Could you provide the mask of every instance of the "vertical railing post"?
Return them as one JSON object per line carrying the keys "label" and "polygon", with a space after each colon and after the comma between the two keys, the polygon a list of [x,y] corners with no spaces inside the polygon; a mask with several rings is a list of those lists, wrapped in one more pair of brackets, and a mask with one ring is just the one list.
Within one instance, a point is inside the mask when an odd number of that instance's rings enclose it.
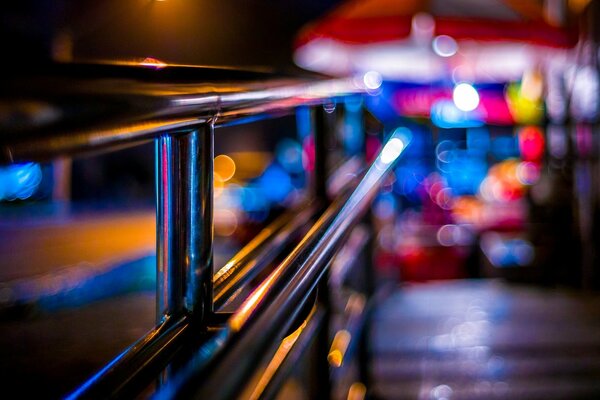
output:
{"label": "vertical railing post", "polygon": [[159,322],[172,315],[188,314],[196,321],[200,320],[208,313],[212,311],[212,251],[213,235],[212,231],[213,213],[213,167],[214,129],[212,123],[207,123],[199,129],[181,135],[165,134],[156,140],[157,224],[157,318]]}
{"label": "vertical railing post", "polygon": [[327,173],[328,153],[326,145],[330,128],[327,119],[326,112],[323,105],[320,105],[314,108],[314,136],[315,152],[314,175],[314,179],[313,188],[315,197],[320,201],[327,202],[327,189],[326,185],[327,181]]}
{"label": "vertical railing post", "polygon": [[156,140],[157,225],[156,229],[157,235],[157,292],[156,317],[159,324],[167,316],[180,313],[183,308],[183,264],[178,262],[177,230],[178,226],[177,219],[176,204],[178,195],[179,153],[176,137],[166,134]]}
{"label": "vertical railing post", "polygon": [[183,259],[187,279],[184,303],[185,309],[196,317],[205,317],[213,312],[212,291],[213,255],[213,209],[214,197],[213,193],[214,127],[212,121],[203,126],[202,130],[191,133],[185,139],[186,154],[185,171],[186,177],[184,191],[187,201],[184,209],[186,221],[186,229],[182,233],[184,237]]}
{"label": "vertical railing post", "polygon": [[[330,334],[331,302],[329,288],[328,275],[319,283],[318,290],[318,299],[319,303],[324,309],[324,316],[322,325],[317,338],[317,369],[318,385],[316,394],[319,398],[326,399],[330,399],[332,394],[332,385],[329,364],[327,355],[328,355],[330,344]],[[315,198],[324,205],[328,204],[327,187],[327,176],[328,150],[326,145],[330,130],[325,109],[322,104],[314,108],[313,123],[313,130],[315,149],[315,157],[313,181],[313,189]]]}

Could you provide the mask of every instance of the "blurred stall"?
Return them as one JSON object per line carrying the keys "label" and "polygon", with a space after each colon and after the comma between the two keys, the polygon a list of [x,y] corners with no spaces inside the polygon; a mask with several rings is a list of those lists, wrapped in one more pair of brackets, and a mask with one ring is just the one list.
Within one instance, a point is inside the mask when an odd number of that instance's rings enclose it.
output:
{"label": "blurred stall", "polygon": [[[547,283],[580,282],[580,271],[558,272],[585,253],[579,240],[583,214],[590,216],[590,201],[580,204],[574,214],[567,211],[571,201],[559,193],[576,191],[578,181],[586,178],[571,176],[572,161],[581,157],[570,153],[569,121],[596,121],[598,110],[598,72],[585,39],[586,27],[576,15],[590,2],[568,1],[457,0],[407,1],[368,0],[344,2],[325,16],[304,27],[296,41],[295,62],[303,68],[333,75],[352,75],[369,89],[367,103],[374,114],[385,124],[387,135],[403,128],[413,133],[413,143],[395,172],[393,180],[374,206],[374,214],[380,225],[380,267],[395,270],[404,281],[488,276]],[[575,129],[576,144],[591,138],[579,128]],[[585,181],[578,187],[588,187],[592,183]],[[542,232],[553,232],[550,240]]]}

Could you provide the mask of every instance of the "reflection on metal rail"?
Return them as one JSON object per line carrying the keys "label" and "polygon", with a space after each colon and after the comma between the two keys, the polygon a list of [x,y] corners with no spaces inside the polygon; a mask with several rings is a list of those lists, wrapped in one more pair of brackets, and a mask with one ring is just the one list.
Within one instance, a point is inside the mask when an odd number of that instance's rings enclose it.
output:
{"label": "reflection on metal rail", "polygon": [[[285,342],[290,346],[281,354],[282,340],[315,298],[315,292],[327,289],[325,276],[332,259],[367,210],[380,185],[411,138],[394,136],[389,139],[355,188],[337,196],[321,216],[318,212],[328,204],[326,135],[331,134],[322,105],[327,102],[339,102],[362,91],[352,80],[303,80],[275,77],[267,74],[205,68],[169,67],[150,69],[127,65],[53,65],[42,75],[33,77],[21,72],[4,85],[7,89],[0,102],[16,96],[31,99],[61,117],[40,125],[32,120],[17,128],[0,123],[0,162],[43,160],[60,155],[110,150],[154,140],[156,144],[157,228],[157,327],[115,359],[71,394],[69,398],[130,397],[144,390],[182,349],[196,348],[183,366],[161,386],[156,394],[158,398],[202,396],[224,399],[245,393],[253,397],[273,397],[291,360],[299,358],[299,349],[306,348],[318,330],[327,332],[328,304],[315,305],[308,319]],[[315,108],[313,126],[316,148],[315,173],[312,178],[315,201],[299,212],[285,214],[266,228],[217,273],[213,274],[213,155],[215,127],[260,118],[271,118],[293,112],[299,105]],[[263,271],[271,271],[231,315],[218,312],[235,294]],[[248,381],[257,375],[259,379],[257,387],[248,387]],[[317,303],[328,302],[326,294],[320,292]],[[282,258],[282,252],[296,244],[291,253]],[[89,118],[67,113],[75,106],[77,112]],[[285,362],[273,362],[278,353]],[[347,187],[350,180],[346,179],[340,188]]]}
{"label": "reflection on metal rail", "polygon": [[[344,239],[366,210],[377,191],[382,180],[389,171],[410,139],[393,136],[385,145],[376,159],[359,184],[347,198],[340,198],[330,206],[291,253],[251,294],[212,341],[201,348],[185,369],[181,372],[157,394],[157,398],[187,398],[192,397],[218,399],[232,398],[247,380],[255,365],[273,356],[273,338],[280,338],[293,322],[293,319],[302,308],[322,278],[334,255],[343,243]],[[210,364],[219,353],[219,361],[217,365]],[[219,382],[228,382],[221,386]]]}
{"label": "reflection on metal rail", "polygon": [[301,210],[284,214],[263,230],[220,269],[216,272],[213,278],[214,292],[213,296],[214,306],[217,310],[233,297],[238,289],[242,287],[257,275],[268,265],[273,262],[275,257],[296,238],[300,235],[303,229],[315,215],[318,208],[313,204]]}
{"label": "reflection on metal rail", "polygon": [[[90,64],[86,65],[61,64],[46,66],[36,65],[36,72],[16,71],[12,74],[5,74],[0,79],[3,89],[0,99],[4,106],[21,116],[19,124],[14,126],[9,119],[0,121],[0,163],[48,159],[59,154],[73,154],[133,145],[156,139],[167,132],[171,135],[188,132],[213,120],[218,125],[241,123],[247,118],[266,118],[291,113],[297,106],[322,104],[326,100],[360,92],[364,89],[351,80],[295,79],[262,73],[225,69],[167,66],[158,69],[129,65]],[[44,122],[22,115],[23,105],[34,105],[49,115]]]}

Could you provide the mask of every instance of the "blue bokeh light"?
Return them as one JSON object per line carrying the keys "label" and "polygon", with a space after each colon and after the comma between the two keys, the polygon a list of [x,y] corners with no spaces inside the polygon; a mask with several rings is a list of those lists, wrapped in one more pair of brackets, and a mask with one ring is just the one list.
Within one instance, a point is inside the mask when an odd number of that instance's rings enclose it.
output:
{"label": "blue bokeh light", "polygon": [[276,148],[276,156],[277,160],[286,171],[290,173],[300,173],[303,171],[302,156],[302,145],[297,141],[289,138],[285,138],[279,142]]}
{"label": "blue bokeh light", "polygon": [[34,195],[39,186],[42,179],[42,171],[40,165],[36,163],[28,163],[24,164],[17,164],[4,167],[0,167],[0,201],[4,200],[11,201],[19,199],[24,200],[29,198]]}
{"label": "blue bokeh light", "polygon": [[292,190],[293,188],[291,178],[287,172],[277,163],[271,163],[257,181],[258,185],[268,200],[273,202],[280,203],[284,201]]}

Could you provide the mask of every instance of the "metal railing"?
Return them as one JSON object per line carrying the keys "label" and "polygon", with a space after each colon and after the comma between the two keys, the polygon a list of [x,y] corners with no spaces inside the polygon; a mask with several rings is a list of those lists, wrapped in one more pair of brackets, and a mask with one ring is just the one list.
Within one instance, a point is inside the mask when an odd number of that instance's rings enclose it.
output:
{"label": "metal railing", "polygon": [[[329,353],[337,368],[349,347],[347,336],[334,342],[331,349],[330,321],[332,305],[326,276],[334,257],[363,218],[382,181],[408,142],[408,138],[390,137],[372,164],[356,172],[357,176],[341,186],[332,202],[328,195],[328,153],[323,141],[331,133],[323,103],[335,103],[343,107],[346,98],[361,96],[362,88],[352,80],[278,78],[262,72],[156,65],[142,67],[134,65],[50,65],[43,74],[17,70],[5,84],[6,92],[0,100],[17,108],[21,101],[33,102],[57,117],[44,123],[28,118],[20,124],[0,123],[0,161],[7,162],[46,160],[56,156],[110,150],[154,140],[156,148],[157,268],[157,326],[73,392],[68,398],[134,397],[160,377],[154,396],[158,398],[194,397],[224,399],[237,397],[272,398],[303,352],[315,341],[320,353],[318,390],[326,397],[331,393]],[[213,168],[215,127],[290,114],[300,106],[312,108],[314,140],[316,149],[312,201],[298,210],[290,210],[271,223],[213,275]],[[222,312],[222,307],[242,288],[266,273],[265,277],[233,313]],[[354,296],[346,331],[357,329],[368,293]],[[344,261],[350,263],[369,244],[370,229],[364,230],[357,245],[344,247]],[[348,268],[339,267],[333,280],[339,286]],[[372,267],[365,262],[366,275]]]}

